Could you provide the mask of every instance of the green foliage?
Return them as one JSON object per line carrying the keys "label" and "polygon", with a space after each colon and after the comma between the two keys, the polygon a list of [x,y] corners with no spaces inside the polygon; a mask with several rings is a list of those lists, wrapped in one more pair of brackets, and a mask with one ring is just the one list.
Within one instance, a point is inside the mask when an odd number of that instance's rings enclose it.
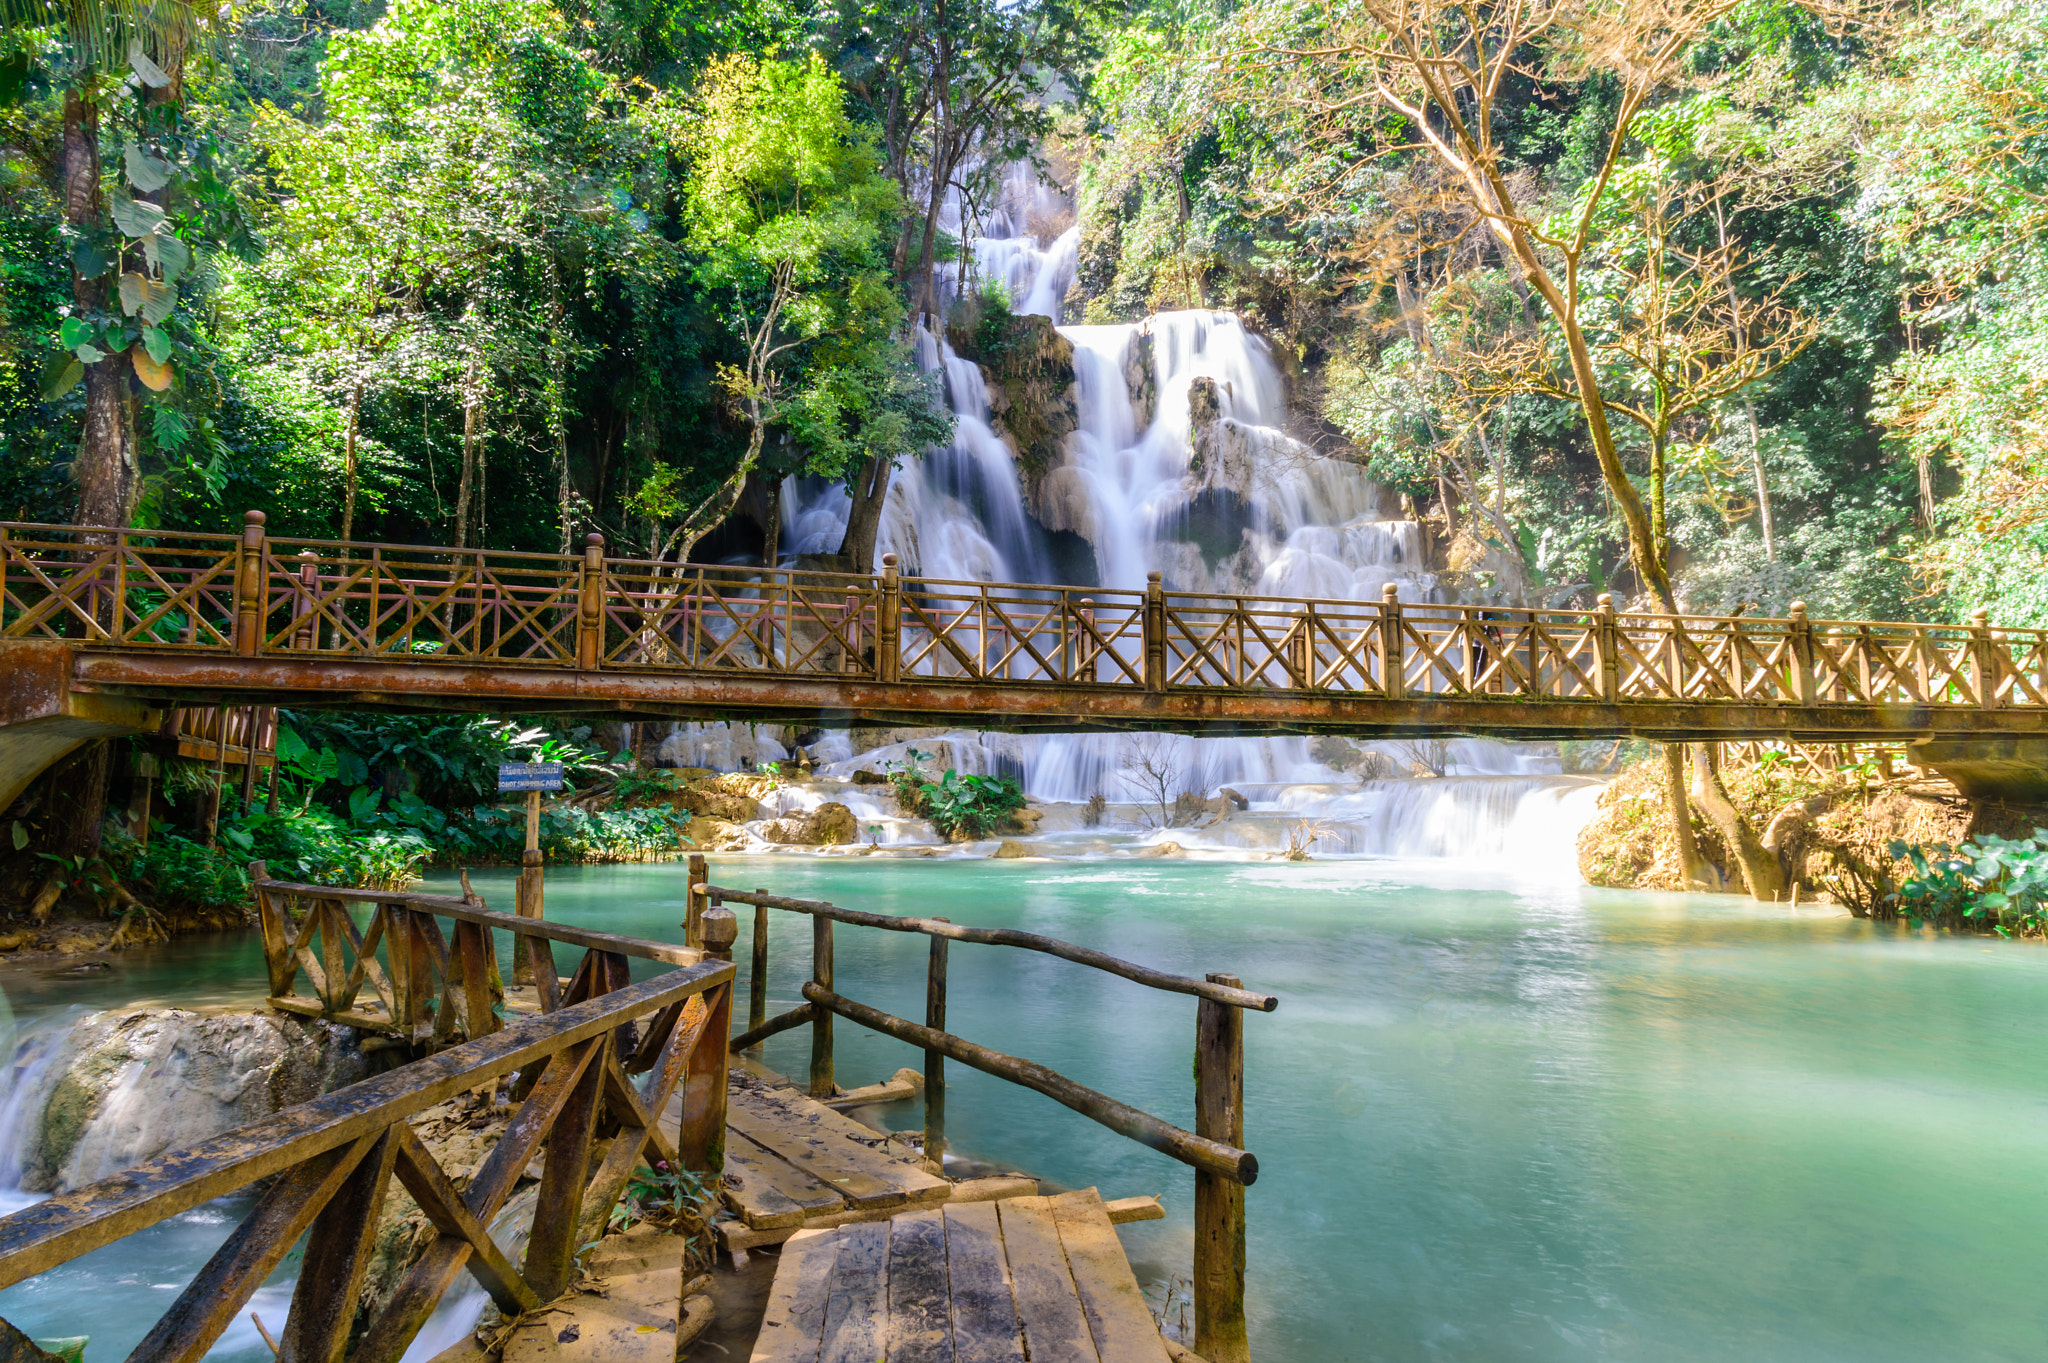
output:
{"label": "green foliage", "polygon": [[1911,877],[1902,882],[1894,899],[1899,913],[1917,926],[1930,921],[1942,926],[1988,928],[2008,937],[2015,931],[2036,935],[2048,928],[2048,830],[2036,829],[2031,838],[2014,840],[1986,834],[1954,848],[1922,849],[1894,841],[1891,854],[1910,863]]}
{"label": "green foliage", "polygon": [[891,765],[889,780],[899,803],[907,812],[930,821],[940,834],[950,840],[977,839],[987,836],[1012,812],[1025,806],[1025,795],[1016,781],[1007,777],[990,777],[960,773],[949,768],[935,779],[926,779],[921,766],[928,755],[908,748],[904,762]]}

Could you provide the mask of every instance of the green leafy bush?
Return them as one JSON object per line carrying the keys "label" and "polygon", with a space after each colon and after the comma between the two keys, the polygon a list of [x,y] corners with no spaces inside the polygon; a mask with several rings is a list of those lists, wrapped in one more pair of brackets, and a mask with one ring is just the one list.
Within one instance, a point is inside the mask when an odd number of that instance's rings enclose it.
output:
{"label": "green leafy bush", "polygon": [[2036,828],[2029,839],[2011,840],[1987,833],[1956,848],[1935,848],[1931,852],[1896,841],[1891,846],[1892,855],[1908,861],[1913,871],[1894,897],[1898,912],[1916,925],[1929,921],[1945,926],[1981,926],[2009,937],[2015,929],[2027,934],[2048,930],[2048,830]]}
{"label": "green leafy bush", "polygon": [[899,802],[908,813],[928,819],[942,836],[952,839],[979,839],[987,836],[1009,814],[1025,805],[1025,796],[1015,779],[964,774],[949,768],[935,780],[925,779],[920,766],[928,755],[911,748],[902,764],[894,764],[888,776]]}

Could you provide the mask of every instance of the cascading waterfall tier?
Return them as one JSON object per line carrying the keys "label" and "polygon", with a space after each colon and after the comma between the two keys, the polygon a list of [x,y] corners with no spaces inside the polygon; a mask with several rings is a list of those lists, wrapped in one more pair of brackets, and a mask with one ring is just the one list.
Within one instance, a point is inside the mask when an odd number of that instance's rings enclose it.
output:
{"label": "cascading waterfall tier", "polygon": [[[1421,526],[1391,514],[1391,497],[1354,464],[1320,455],[1288,432],[1287,376],[1268,343],[1232,313],[1190,309],[1117,325],[1059,325],[1075,271],[1080,229],[1065,198],[1024,169],[1015,169],[973,252],[976,274],[1001,284],[1015,312],[1048,317],[1072,346],[1078,424],[1056,466],[1025,476],[996,426],[983,373],[939,335],[920,332],[920,354],[927,370],[942,373],[957,427],[953,443],[898,474],[884,511],[879,542],[911,574],[966,581],[1056,581],[1053,535],[1078,535],[1092,557],[1094,586],[1139,590],[1156,571],[1170,590],[1377,602],[1388,585],[1410,603],[1444,599],[1427,565]],[[1327,792],[1295,801],[1297,818],[1331,820],[1354,831],[1323,840],[1361,850],[1399,850],[1363,824],[1405,829],[1404,848],[1510,848],[1518,820],[1557,836],[1557,820],[1495,786],[1440,783],[1429,798],[1359,798],[1358,775],[1385,765],[1333,766],[1329,748],[1296,738],[1205,738],[1172,745],[1177,778],[1199,794],[1226,785]],[[963,754],[962,769],[989,771],[968,755],[999,750],[1035,799],[1132,799],[1128,741],[1115,736],[1075,735],[948,743]],[[847,503],[840,489],[791,483],[784,491],[794,553],[830,552],[843,532]],[[1555,749],[1460,740],[1435,761],[1459,777],[1515,775],[1528,780],[1559,771]],[[1401,744],[1349,750],[1376,751],[1398,772],[1415,765]],[[1448,813],[1420,821],[1400,811],[1425,806]]]}

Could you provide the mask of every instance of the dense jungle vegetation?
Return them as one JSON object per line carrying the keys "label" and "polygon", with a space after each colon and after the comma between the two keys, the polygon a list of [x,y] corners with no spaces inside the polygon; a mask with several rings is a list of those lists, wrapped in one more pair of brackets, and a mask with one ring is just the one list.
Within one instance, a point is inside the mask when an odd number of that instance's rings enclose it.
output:
{"label": "dense jungle vegetation", "polygon": [[[948,437],[952,417],[913,343],[962,247],[951,225],[984,219],[1007,169],[1022,159],[1071,192],[1082,234],[1067,320],[1120,321],[1179,307],[1235,309],[1293,362],[1297,431],[1321,457],[1363,464],[1434,528],[1454,584],[1469,597],[1559,605],[1610,590],[1639,608],[1936,619],[2046,625],[2048,297],[2048,6],[1980,0],[1901,6],[1718,0],[1519,0],[1484,8],[1426,0],[734,0],[0,0],[0,517],[220,531],[260,508],[275,532],[562,552],[593,530],[628,554],[756,562],[781,542],[769,489],[796,475],[844,483],[852,502],[838,560],[867,571],[892,471]],[[348,838],[456,837],[386,791],[379,807],[295,767],[306,819],[321,809]],[[76,784],[94,853],[111,756]],[[1004,317],[1004,299],[979,297],[975,325]]]}
{"label": "dense jungle vegetation", "polygon": [[1690,608],[1867,616],[2048,621],[2043,574],[2043,8],[1963,0],[1904,10],[1771,3],[1256,4],[615,0],[316,0],[217,7],[206,0],[8,0],[0,87],[0,515],[222,529],[256,506],[283,532],[549,550],[593,529],[642,554],[759,555],[764,519],[730,514],[760,484],[798,472],[843,481],[859,495],[842,552],[867,567],[889,469],[945,436],[948,416],[908,339],[955,247],[938,211],[947,193],[984,205],[1005,162],[1029,156],[1075,191],[1084,238],[1070,317],[1109,321],[1185,305],[1239,309],[1301,362],[1303,420],[1330,457],[1362,460],[1436,522],[1476,586],[1531,599],[1676,595]]}

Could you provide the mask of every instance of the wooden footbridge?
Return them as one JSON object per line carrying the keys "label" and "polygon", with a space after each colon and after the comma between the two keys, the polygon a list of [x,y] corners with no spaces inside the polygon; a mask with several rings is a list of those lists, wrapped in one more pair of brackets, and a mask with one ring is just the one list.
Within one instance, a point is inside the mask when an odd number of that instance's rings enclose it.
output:
{"label": "wooden footbridge", "polygon": [[1812,620],[1796,605],[1790,618],[1631,615],[1602,602],[1594,612],[1406,604],[1398,600],[1303,600],[1174,592],[1154,577],[1145,591],[949,581],[901,575],[890,556],[877,576],[678,564],[610,557],[595,534],[579,556],[275,538],[253,511],[241,536],[0,524],[0,628],[11,711],[24,714],[49,687],[105,705],[181,703],[590,712],[618,716],[791,721],[814,725],[938,723],[1016,730],[1159,729],[1213,733],[1482,734],[1532,738],[1614,733],[1699,740],[1774,735],[1836,741],[2037,732],[2048,712],[2048,632],[1988,626]]}
{"label": "wooden footbridge", "polygon": [[[753,1363],[1174,1363],[1190,1356],[1154,1323],[1112,1225],[1164,1214],[1151,1198],[1105,1203],[1092,1189],[1044,1198],[1031,1178],[944,1178],[945,1062],[950,1059],[1037,1091],[1194,1169],[1196,1363],[1247,1363],[1245,1197],[1258,1163],[1244,1148],[1242,1014],[1278,1004],[1227,976],[1185,979],[1051,938],[716,888],[694,864],[681,943],[646,941],[491,910],[479,899],[278,882],[253,863],[270,1007],[356,1026],[409,1057],[395,1069],[0,1219],[0,1289],[219,1197],[252,1193],[253,1207],[130,1355],[130,1363],[198,1363],[304,1236],[290,1308],[273,1342],[280,1363],[398,1363],[443,1298],[466,1274],[491,1296],[508,1325],[492,1352],[501,1363],[670,1363],[713,1311],[701,1272],[713,1248],[699,1240],[664,1252],[605,1230],[636,1171],[661,1164],[694,1172],[721,1196],[715,1235],[740,1264],[749,1250],[780,1255]],[[1034,951],[1197,1000],[1194,1131],[1185,1130],[1029,1062],[946,1031],[947,948],[955,941]],[[833,1020],[838,1017],[922,1048],[926,1123],[914,1150],[834,1112]],[[836,992],[834,925],[917,933],[930,938],[924,1024],[892,1016]],[[495,1094],[502,1082],[512,1107],[501,1134],[473,1168],[444,1168],[412,1126],[430,1108],[470,1091]],[[806,1003],[775,1018],[763,1017],[772,910],[809,917]],[[393,1179],[415,1202],[435,1232],[420,1254],[374,1297],[364,1293]],[[730,1072],[731,1058],[781,1029],[811,1027],[809,1094]],[[726,900],[753,907],[749,1027],[732,1036],[738,923]],[[521,1181],[539,1178],[524,1254],[508,1253],[498,1219]],[[50,1356],[0,1320],[0,1358],[49,1363]],[[627,1270],[594,1298],[576,1290],[580,1275]],[[509,948],[531,985],[507,985],[500,944]],[[483,1350],[463,1344],[437,1363],[489,1363]],[[555,953],[578,950],[582,958],[565,977]],[[90,1333],[90,1305],[81,1301],[75,1335]]]}

